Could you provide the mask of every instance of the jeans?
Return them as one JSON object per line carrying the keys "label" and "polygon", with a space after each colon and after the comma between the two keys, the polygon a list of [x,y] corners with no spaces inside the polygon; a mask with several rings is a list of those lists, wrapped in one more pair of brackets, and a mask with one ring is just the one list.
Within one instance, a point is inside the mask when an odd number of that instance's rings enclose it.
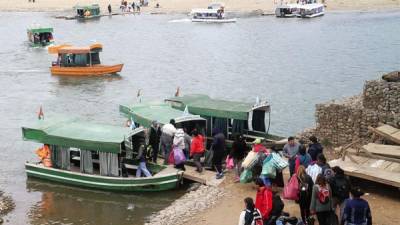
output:
{"label": "jeans", "polygon": [[141,177],[142,171],[146,177],[150,177],[152,176],[150,172],[148,170],[146,166],[146,162],[141,162],[140,161],[139,166],[136,172],[136,177]]}
{"label": "jeans", "polygon": [[168,163],[169,155],[171,150],[171,146],[169,145],[162,144],[162,148],[164,156],[164,164],[167,165]]}
{"label": "jeans", "polygon": [[159,145],[152,145],[153,152],[152,153],[152,159],[154,163],[157,163],[157,159],[159,150]]}
{"label": "jeans", "polygon": [[203,169],[201,164],[200,159],[202,155],[202,153],[194,153],[193,156],[194,163],[196,166],[198,172],[202,172]]}

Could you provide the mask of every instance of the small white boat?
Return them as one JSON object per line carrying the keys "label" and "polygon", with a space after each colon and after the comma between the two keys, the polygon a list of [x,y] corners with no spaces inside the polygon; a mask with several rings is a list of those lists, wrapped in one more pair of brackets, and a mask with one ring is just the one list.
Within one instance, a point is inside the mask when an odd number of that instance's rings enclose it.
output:
{"label": "small white boat", "polygon": [[300,5],[298,4],[283,4],[285,5],[280,5],[276,7],[275,12],[276,17],[297,17],[299,13],[299,9]]}
{"label": "small white boat", "polygon": [[312,3],[314,4],[309,4],[299,5],[299,12],[298,17],[307,18],[311,18],[321,16],[325,15],[324,14],[324,5],[319,3]]}
{"label": "small white boat", "polygon": [[192,17],[191,21],[194,22],[219,23],[231,23],[236,22],[236,18],[226,18],[225,16],[225,12],[224,7],[222,4],[218,3],[214,3],[214,4],[209,5],[207,9],[193,9],[190,14]]}

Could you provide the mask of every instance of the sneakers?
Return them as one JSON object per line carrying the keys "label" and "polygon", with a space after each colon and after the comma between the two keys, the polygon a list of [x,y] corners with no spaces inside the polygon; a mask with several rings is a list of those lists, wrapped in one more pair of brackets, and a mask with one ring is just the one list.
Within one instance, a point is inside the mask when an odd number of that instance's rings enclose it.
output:
{"label": "sneakers", "polygon": [[224,177],[224,174],[222,173],[217,173],[216,175],[216,179],[220,179]]}

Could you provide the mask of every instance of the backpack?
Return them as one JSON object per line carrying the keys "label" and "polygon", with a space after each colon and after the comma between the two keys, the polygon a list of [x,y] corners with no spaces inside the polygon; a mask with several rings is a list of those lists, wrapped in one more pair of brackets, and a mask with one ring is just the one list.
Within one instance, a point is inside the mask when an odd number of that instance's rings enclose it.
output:
{"label": "backpack", "polygon": [[332,187],[332,191],[334,196],[338,197],[339,199],[343,200],[349,197],[350,186],[349,183],[345,177],[335,177],[332,182],[333,185],[331,185]]}
{"label": "backpack", "polygon": [[327,204],[330,200],[330,192],[328,188],[324,187],[319,187],[318,194],[318,199],[321,204]]}
{"label": "backpack", "polygon": [[245,225],[252,225],[253,221],[254,223],[254,225],[263,225],[263,222],[262,217],[258,209],[255,208],[253,212],[249,211],[251,210],[246,209],[245,220]]}

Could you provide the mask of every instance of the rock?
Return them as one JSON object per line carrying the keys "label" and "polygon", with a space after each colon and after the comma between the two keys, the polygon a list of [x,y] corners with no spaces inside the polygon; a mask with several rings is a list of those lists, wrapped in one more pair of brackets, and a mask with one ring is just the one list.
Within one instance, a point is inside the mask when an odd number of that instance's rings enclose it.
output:
{"label": "rock", "polygon": [[394,71],[383,75],[382,78],[384,80],[390,82],[400,82],[400,71]]}

